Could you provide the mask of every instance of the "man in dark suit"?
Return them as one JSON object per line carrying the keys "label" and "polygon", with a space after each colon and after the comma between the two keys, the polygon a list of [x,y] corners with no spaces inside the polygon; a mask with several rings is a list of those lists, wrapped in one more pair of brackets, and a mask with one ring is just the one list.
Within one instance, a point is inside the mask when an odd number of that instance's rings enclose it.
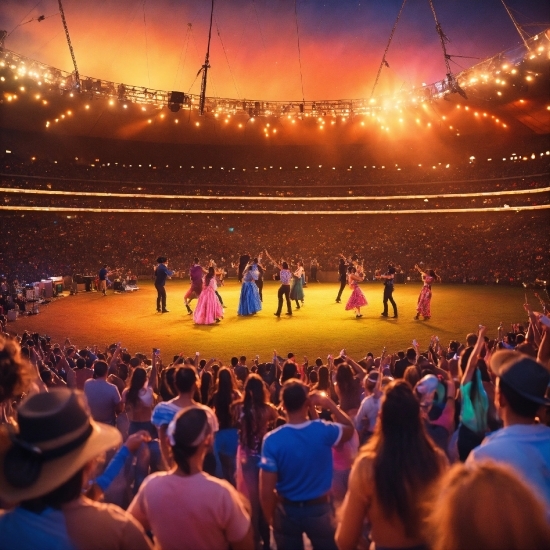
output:
{"label": "man in dark suit", "polygon": [[337,303],[340,303],[342,293],[346,285],[347,279],[347,268],[348,266],[344,258],[345,257],[341,257],[339,261],[338,272],[338,278],[340,285],[336,300]]}

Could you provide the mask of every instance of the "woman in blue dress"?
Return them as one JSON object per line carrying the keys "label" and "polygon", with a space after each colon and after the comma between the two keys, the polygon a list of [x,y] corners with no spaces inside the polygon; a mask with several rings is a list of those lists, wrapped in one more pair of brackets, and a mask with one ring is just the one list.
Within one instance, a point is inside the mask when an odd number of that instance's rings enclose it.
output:
{"label": "woman in blue dress", "polygon": [[253,315],[262,309],[262,305],[258,288],[255,283],[259,275],[258,269],[254,269],[254,264],[245,267],[238,309],[238,315]]}

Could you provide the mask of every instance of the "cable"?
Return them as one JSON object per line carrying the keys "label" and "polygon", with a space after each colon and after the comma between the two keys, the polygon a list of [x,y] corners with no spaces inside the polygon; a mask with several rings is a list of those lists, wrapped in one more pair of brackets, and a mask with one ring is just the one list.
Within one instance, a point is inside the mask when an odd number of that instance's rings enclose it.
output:
{"label": "cable", "polygon": [[29,10],[25,16],[21,19],[20,23],[19,23],[7,34],[6,38],[7,38],[19,27],[32,11],[34,11],[42,2],[42,0],[39,0],[35,6]]}
{"label": "cable", "polygon": [[230,65],[226,50],[225,49],[221,36],[217,20],[215,17],[216,26],[217,34],[220,40],[224,54],[226,59],[230,74],[232,78],[233,82],[237,95],[237,96],[240,100],[241,96],[241,95],[238,89],[237,84]]}
{"label": "cable", "polygon": [[145,13],[145,6],[146,0],[143,0],[143,12],[144,28],[145,36],[146,54],[146,58],[147,68],[149,87],[151,86],[149,67],[148,49],[147,32],[147,27]]}
{"label": "cable", "polygon": [[388,51],[397,27],[398,22],[407,0],[403,0],[403,3],[399,11],[395,22],[390,34],[390,36],[382,58],[372,90],[371,94],[371,98],[372,98],[380,76],[382,68],[384,65],[389,68],[389,65],[386,59],[386,55]]}
{"label": "cable", "polygon": [[258,15],[256,8],[255,0],[252,0],[253,8],[256,18],[257,23],[261,38],[263,47],[264,49],[264,53],[267,54],[267,51],[264,39],[263,34]]}
{"label": "cable", "polygon": [[183,63],[182,68],[182,77],[185,64],[188,49],[190,29],[192,25],[191,23],[188,23],[183,45],[181,50],[175,77],[174,82],[173,88],[176,89],[177,87],[177,79],[178,75],[184,48],[185,46],[185,54]]}
{"label": "cable", "polygon": [[295,0],[294,5],[296,29],[297,36],[298,56],[300,73],[300,77],[302,93],[302,100],[305,104],[305,98],[303,82],[302,68],[301,57],[300,43],[299,30],[298,20],[297,5],[297,0]]}

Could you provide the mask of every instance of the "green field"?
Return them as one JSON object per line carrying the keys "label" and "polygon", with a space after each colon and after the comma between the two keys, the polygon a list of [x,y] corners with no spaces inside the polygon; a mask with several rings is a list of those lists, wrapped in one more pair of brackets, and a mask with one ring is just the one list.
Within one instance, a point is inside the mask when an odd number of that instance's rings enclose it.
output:
{"label": "green field", "polygon": [[[343,309],[351,290],[345,289],[341,305],[334,302],[339,284],[319,283],[306,287],[305,307],[295,312],[292,317],[275,318],[278,284],[270,281],[265,283],[263,310],[253,317],[240,317],[236,314],[241,286],[235,281],[229,281],[220,290],[227,308],[222,323],[211,326],[197,326],[185,310],[182,297],[188,286],[184,280],[170,280],[167,284],[169,314],[155,313],[156,291],[150,281],[140,282],[140,290],[132,293],[114,294],[110,290],[107,297],[95,292],[63,297],[41,306],[40,315],[21,317],[7,326],[10,331],[19,333],[28,330],[51,335],[53,341],[62,343],[67,335],[79,346],[97,344],[101,347],[118,340],[132,352],[150,353],[152,347],[160,348],[165,359],[181,351],[190,356],[199,350],[204,357],[216,357],[228,362],[230,356],[244,354],[250,359],[259,353],[261,360],[269,360],[275,348],[281,356],[291,351],[311,359],[337,353],[345,347],[350,356],[360,358],[370,351],[378,355],[385,345],[390,352],[405,349],[415,337],[424,349],[432,335],[437,335],[444,344],[453,339],[463,340],[466,334],[475,330],[480,323],[487,325],[489,337],[496,336],[498,324],[502,321],[507,328],[512,322],[524,322],[524,289],[512,287],[461,285],[433,285],[432,319],[428,321],[413,321],[420,284],[396,285],[394,296],[399,308],[399,319],[381,318],[383,286],[379,283],[364,283],[362,288],[369,302],[362,319],[356,319],[353,312]],[[531,303],[536,304],[536,298],[531,294]]]}

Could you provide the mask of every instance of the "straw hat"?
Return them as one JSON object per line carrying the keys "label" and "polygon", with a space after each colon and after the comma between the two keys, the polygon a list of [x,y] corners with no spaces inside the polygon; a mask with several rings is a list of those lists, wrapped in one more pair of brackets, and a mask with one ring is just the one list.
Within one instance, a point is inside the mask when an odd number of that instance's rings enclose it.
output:
{"label": "straw hat", "polygon": [[17,502],[36,498],[47,494],[67,481],[88,463],[103,452],[120,445],[122,437],[116,428],[95,422],[91,418],[83,392],[61,388],[45,393],[36,394],[23,401],[18,410],[18,432],[5,425],[0,427],[0,497],[8,502]]}

